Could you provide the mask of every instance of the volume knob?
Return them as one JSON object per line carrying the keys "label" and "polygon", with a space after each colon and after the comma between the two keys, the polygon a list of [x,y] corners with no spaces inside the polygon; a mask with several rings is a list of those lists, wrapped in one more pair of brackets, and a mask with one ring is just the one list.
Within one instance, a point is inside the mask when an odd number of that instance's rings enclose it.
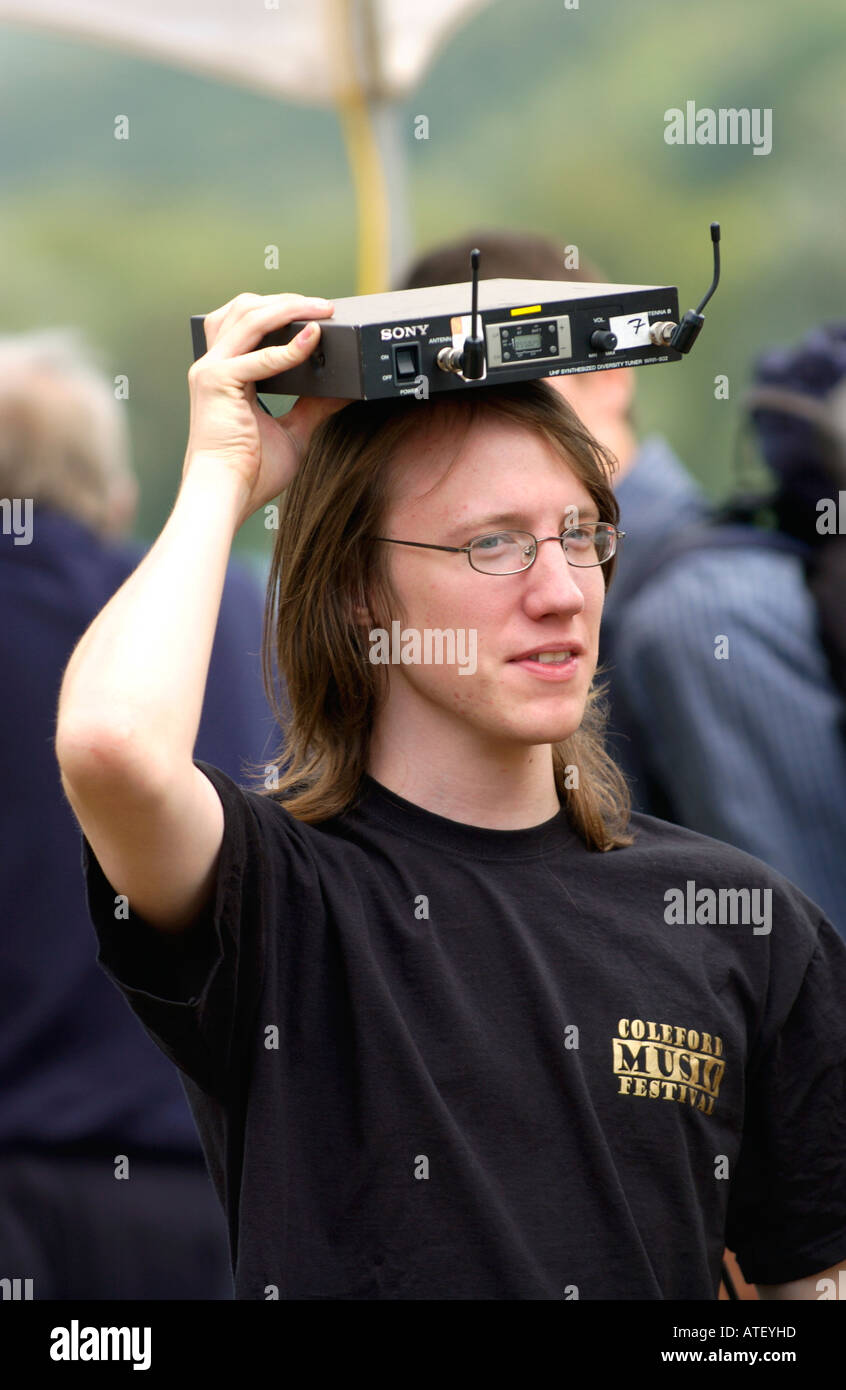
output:
{"label": "volume knob", "polygon": [[597,351],[606,352],[613,352],[617,345],[618,340],[616,335],[609,330],[595,330],[591,336],[590,341],[590,347]]}

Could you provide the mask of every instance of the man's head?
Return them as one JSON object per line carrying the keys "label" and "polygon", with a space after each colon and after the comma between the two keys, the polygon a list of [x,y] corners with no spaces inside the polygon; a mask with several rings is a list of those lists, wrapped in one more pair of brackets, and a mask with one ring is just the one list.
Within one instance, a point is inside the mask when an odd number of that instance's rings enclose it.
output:
{"label": "man's head", "polygon": [[115,398],[110,380],[94,362],[75,330],[43,330],[0,337],[0,496],[26,497],[76,518],[104,535],[119,535],[130,528],[136,507],[138,488],[130,463],[129,437],[124,409]]}
{"label": "man's head", "polygon": [[[569,563],[559,542],[542,540],[531,567],[499,575],[474,568],[460,549],[479,537],[516,528],[543,540],[578,522],[618,522],[618,508],[609,483],[611,461],[560,396],[541,381],[439,395],[424,403],[412,398],[350,404],[319,426],[289,491],[272,564],[264,671],[272,694],[274,657],[286,682],[291,714],[280,791],[297,791],[286,803],[301,818],[319,820],[337,812],[355,796],[374,741],[400,740],[414,758],[449,758],[471,770],[492,756],[506,773],[541,747],[553,760],[558,788],[587,839],[604,848],[620,816],[625,789],[600,744],[601,717],[593,685],[603,598],[615,562],[577,567]],[[373,663],[373,631],[391,632],[395,622],[402,632],[476,632],[476,669],[464,673],[456,662]],[[576,649],[577,657],[564,671],[517,660],[537,648]],[[564,768],[578,766],[580,787],[566,786]]]}
{"label": "man's head", "polygon": [[[581,456],[590,447],[572,436],[569,457],[559,443],[511,415],[486,411],[467,427],[457,447],[453,411],[433,415],[401,443],[391,462],[389,495],[380,533],[389,547],[383,559],[392,598],[390,613],[374,614],[360,604],[356,610],[366,634],[396,618],[410,630],[474,633],[475,678],[467,678],[452,665],[416,663],[389,667],[387,698],[381,712],[421,747],[450,741],[472,758],[474,745],[531,745],[561,742],[578,729],[598,657],[598,633],[607,576],[603,565],[576,568],[565,559],[560,544],[543,540],[529,569],[505,574],[483,572],[487,552],[514,552],[507,569],[521,564],[526,549],[504,539],[513,529],[538,538],[556,536],[573,523],[613,522],[617,515],[608,490]],[[533,671],[517,659],[540,648],[575,652],[566,670],[535,662]],[[465,547],[475,541],[475,567],[461,550],[434,550],[429,545]]]}
{"label": "man's head", "polygon": [[[477,246],[481,251],[480,278],[517,278],[608,283],[608,276],[594,263],[542,235],[520,231],[480,230],[441,244],[420,255],[408,267],[394,288],[402,289],[469,281],[470,250]],[[563,395],[592,434],[614,454],[617,464],[615,481],[622,477],[634,461],[636,450],[633,415],[634,371],[630,368],[619,368],[547,378],[552,386]]]}

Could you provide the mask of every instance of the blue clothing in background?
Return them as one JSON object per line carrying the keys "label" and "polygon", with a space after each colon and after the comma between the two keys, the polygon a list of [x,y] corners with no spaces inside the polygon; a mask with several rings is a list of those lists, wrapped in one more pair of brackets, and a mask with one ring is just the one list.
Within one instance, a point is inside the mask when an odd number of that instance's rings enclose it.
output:
{"label": "blue clothing in background", "polygon": [[[842,700],[833,682],[817,632],[816,607],[797,556],[763,548],[695,549],[671,562],[640,588],[639,576],[677,528],[705,519],[709,502],[662,439],[646,439],[633,466],[616,488],[625,536],[603,619],[600,656],[610,669],[611,729],[608,747],[634,783],[636,808],[737,846],[775,867],[821,907],[842,935],[846,936],[846,741],[841,734]],[[719,637],[728,638],[728,659],[715,656]]]}
{"label": "blue clothing in background", "polygon": [[[34,508],[31,544],[15,544],[14,536],[0,533],[0,788],[0,905],[0,1152],[129,1153],[204,1159],[176,1069],[150,1040],[96,962],[97,943],[88,914],[81,865],[81,833],[62,789],[54,745],[56,715],[62,674],[78,638],[144,556],[138,545],[106,543],[82,524],[47,507]],[[235,781],[243,781],[242,758],[265,762],[276,745],[275,725],[261,689],[260,660],[263,596],[253,578],[234,562],[227,572],[195,755],[225,770]]]}

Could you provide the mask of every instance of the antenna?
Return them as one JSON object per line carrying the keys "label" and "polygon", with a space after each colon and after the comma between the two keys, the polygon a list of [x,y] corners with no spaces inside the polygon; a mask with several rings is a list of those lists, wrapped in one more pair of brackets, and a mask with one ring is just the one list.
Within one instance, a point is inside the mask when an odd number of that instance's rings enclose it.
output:
{"label": "antenna", "polygon": [[480,251],[477,247],[471,251],[472,302],[471,333],[465,341],[462,357],[462,374],[466,379],[477,380],[483,377],[485,368],[483,340],[477,333],[478,289]]}
{"label": "antenna", "polygon": [[702,311],[716,289],[720,278],[720,223],[712,222],[710,226],[710,232],[713,245],[713,259],[714,271],[711,285],[695,311],[688,311],[669,339],[669,346],[680,353],[686,353],[690,351],[704,323]]}
{"label": "antenna", "polygon": [[479,380],[485,377],[485,355],[484,340],[478,333],[478,291],[480,251],[477,247],[470,252],[471,268],[471,328],[470,335],[466,337],[461,352],[454,348],[444,348],[437,354],[437,365],[443,370],[458,373],[464,380]]}

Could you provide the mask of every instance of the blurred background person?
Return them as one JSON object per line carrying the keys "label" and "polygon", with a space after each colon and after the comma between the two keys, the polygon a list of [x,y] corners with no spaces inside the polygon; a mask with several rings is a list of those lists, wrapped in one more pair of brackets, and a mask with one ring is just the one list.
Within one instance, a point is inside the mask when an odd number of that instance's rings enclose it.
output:
{"label": "blurred background person", "polygon": [[[779,528],[769,536],[751,524],[722,526],[722,516],[659,434],[638,440],[633,409],[635,370],[618,368],[547,378],[619,462],[613,481],[625,533],[601,623],[600,658],[609,675],[609,748],[632,784],[635,808],[732,844],[767,862],[797,884],[846,936],[846,745],[841,726],[843,704],[821,636],[817,603],[806,579],[805,543],[814,535],[814,498],[832,494],[812,425],[798,419],[790,431],[782,413],[758,412],[769,458],[780,481],[774,501]],[[563,242],[525,232],[481,229],[429,250],[409,265],[397,288],[466,280],[471,247],[481,248],[481,278],[512,277],[607,282],[614,279],[580,255],[578,268],[567,268]],[[796,355],[768,357],[761,380],[820,396],[846,374],[846,348],[841,337],[816,337],[815,346]]]}
{"label": "blurred background person", "polygon": [[[110,381],[73,330],[47,330],[0,338],[0,738],[0,904],[0,1275],[32,1279],[36,1299],[229,1299],[233,1294],[226,1229],[179,1078],[99,968],[80,869],[81,837],[61,785],[53,744],[60,681],[71,651],[91,620],[139,563],[144,548],[127,540],[138,498],[124,412]],[[227,576],[196,752],[240,780],[246,759],[262,763],[274,724],[263,693],[259,664],[263,597],[251,575],[234,562]]]}
{"label": "blurred background person", "polygon": [[846,324],[814,328],[797,347],[768,349],[758,361],[743,405],[742,427],[749,430],[769,476],[756,492],[739,491],[704,527],[683,528],[656,550],[637,590],[631,585],[612,635],[617,720],[638,746],[641,768],[661,815],[748,850],[794,880],[820,906],[842,935],[846,935],[846,668],[846,536],[818,529],[825,500],[833,511],[846,484],[846,396]]}

